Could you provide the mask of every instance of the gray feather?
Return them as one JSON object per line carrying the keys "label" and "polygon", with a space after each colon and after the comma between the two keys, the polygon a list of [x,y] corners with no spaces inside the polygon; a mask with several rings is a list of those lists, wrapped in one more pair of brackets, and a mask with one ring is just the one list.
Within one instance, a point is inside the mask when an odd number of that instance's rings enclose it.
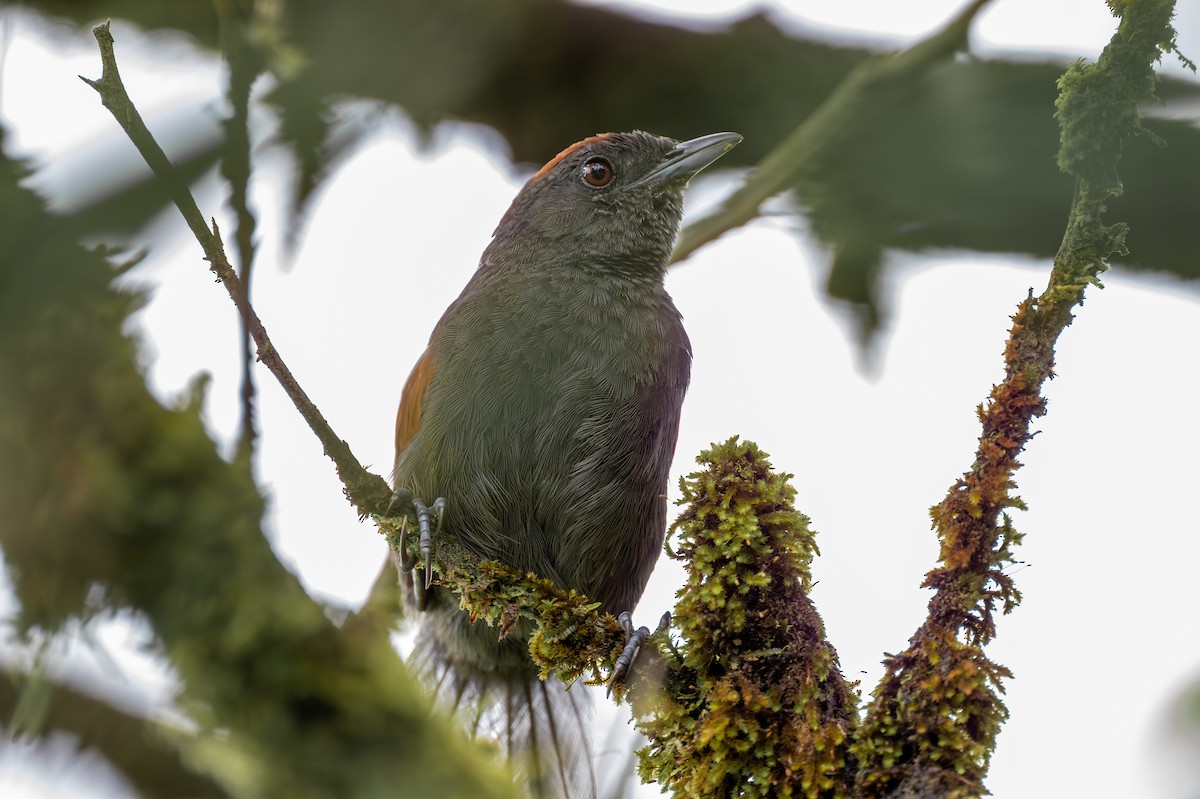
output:
{"label": "gray feather", "polygon": [[491,740],[499,746],[499,754],[509,763],[518,784],[526,785],[535,799],[595,799],[598,793],[594,767],[593,712],[591,697],[583,685],[568,687],[553,677],[543,682],[532,672],[521,678],[463,666],[450,660],[427,625],[422,627],[409,663],[429,687],[439,708],[456,716],[470,735]]}

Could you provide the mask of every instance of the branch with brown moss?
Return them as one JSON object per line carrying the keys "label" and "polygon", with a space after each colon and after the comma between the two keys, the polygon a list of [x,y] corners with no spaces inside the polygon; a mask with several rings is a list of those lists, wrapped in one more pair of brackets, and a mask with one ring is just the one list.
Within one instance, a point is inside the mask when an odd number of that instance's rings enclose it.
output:
{"label": "branch with brown moss", "polygon": [[[496,561],[477,561],[451,535],[439,534],[434,561],[435,584],[453,592],[474,621],[486,623],[496,628],[503,638],[522,617],[534,622],[536,627],[529,644],[530,652],[544,679],[553,671],[560,680],[568,683],[581,678],[594,683],[603,682],[624,646],[624,631],[612,615],[598,612],[599,605],[576,591],[561,589],[550,581],[528,572],[523,572]],[[406,541],[401,538],[401,518],[376,515],[374,520],[385,534],[392,549],[398,551],[403,547],[414,552],[418,543],[417,533],[411,533]],[[395,582],[386,573],[380,579],[384,585]],[[619,698],[624,696],[624,686],[615,686]]]}
{"label": "branch with brown moss", "polygon": [[1140,132],[1138,105],[1154,99],[1154,65],[1162,53],[1174,50],[1173,0],[1131,0],[1109,5],[1121,19],[1118,31],[1095,64],[1074,63],[1060,79],[1056,114],[1061,128],[1059,167],[1076,177],[1076,194],[1047,288],[1018,305],[1004,354],[1005,376],[977,412],[983,427],[973,465],[930,513],[941,544],[940,565],[927,574],[924,585],[935,590],[927,617],[904,652],[886,659],[887,672],[877,688],[853,747],[860,763],[859,794],[865,797],[978,797],[986,793],[983,783],[999,729],[1008,714],[1000,698],[1009,670],[985,657],[982,647],[995,636],[995,610],[1008,613],[1021,597],[1006,569],[1013,563],[1012,549],[1022,538],[1011,523],[1007,510],[1024,506],[1013,490],[1018,457],[1033,435],[1032,422],[1047,411],[1041,387],[1053,377],[1054,348],[1089,285],[1099,285],[1099,276],[1114,255],[1124,252],[1125,225],[1105,225],[1101,220],[1107,202],[1122,192],[1116,168],[1125,142]]}

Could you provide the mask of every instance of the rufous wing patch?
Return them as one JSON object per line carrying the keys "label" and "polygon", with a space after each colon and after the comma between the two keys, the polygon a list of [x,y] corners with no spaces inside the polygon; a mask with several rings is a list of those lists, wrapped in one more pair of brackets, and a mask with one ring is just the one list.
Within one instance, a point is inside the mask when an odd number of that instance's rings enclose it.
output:
{"label": "rufous wing patch", "polygon": [[431,349],[427,348],[415,365],[404,386],[397,414],[395,432],[397,459],[419,430],[424,398],[427,389],[435,371],[435,361]]}

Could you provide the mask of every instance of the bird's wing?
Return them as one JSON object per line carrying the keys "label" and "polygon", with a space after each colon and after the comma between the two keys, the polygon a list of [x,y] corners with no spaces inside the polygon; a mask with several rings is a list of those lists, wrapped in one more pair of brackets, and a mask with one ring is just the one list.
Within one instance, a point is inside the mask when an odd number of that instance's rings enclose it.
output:
{"label": "bird's wing", "polygon": [[435,371],[435,360],[432,353],[432,348],[427,348],[415,365],[404,386],[397,414],[395,432],[396,454],[397,459],[418,431],[420,424],[423,404],[426,391]]}

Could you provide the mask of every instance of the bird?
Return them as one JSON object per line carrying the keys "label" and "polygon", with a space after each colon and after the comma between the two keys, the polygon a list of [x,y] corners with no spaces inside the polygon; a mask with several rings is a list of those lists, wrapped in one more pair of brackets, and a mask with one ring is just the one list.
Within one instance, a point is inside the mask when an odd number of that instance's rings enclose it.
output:
{"label": "bird", "polygon": [[[528,179],[502,217],[468,284],[441,317],[403,387],[395,428],[394,489],[414,501],[428,541],[430,516],[476,558],[496,560],[585,594],[609,613],[634,610],[663,545],[667,515],[667,487],[691,365],[691,344],[664,281],[680,225],[688,180],[742,140],[737,133],[716,133],[684,141],[636,131],[593,135],[562,150]],[[425,595],[423,578],[411,578],[423,609],[411,663],[445,705],[460,716],[472,734],[493,738],[534,797],[588,799],[597,793],[592,757],[590,697],[553,680],[542,682],[527,650],[531,625],[522,621],[502,639],[482,622],[474,625],[453,596],[434,587]]]}

